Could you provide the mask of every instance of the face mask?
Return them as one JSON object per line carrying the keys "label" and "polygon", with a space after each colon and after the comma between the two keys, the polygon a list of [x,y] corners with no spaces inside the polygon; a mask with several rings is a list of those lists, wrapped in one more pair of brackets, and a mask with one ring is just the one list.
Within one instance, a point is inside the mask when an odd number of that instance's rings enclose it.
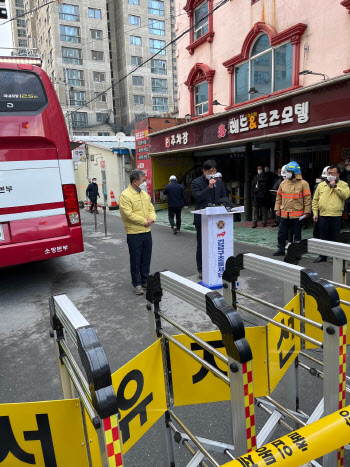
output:
{"label": "face mask", "polygon": [[330,181],[334,181],[338,178],[335,176],[331,175],[327,175],[327,180]]}
{"label": "face mask", "polygon": [[96,184],[96,180],[93,180],[92,183]]}
{"label": "face mask", "polygon": [[145,181],[143,182],[139,185],[139,187],[140,189],[146,192],[147,192],[147,182]]}
{"label": "face mask", "polygon": [[263,171],[262,170],[258,170],[257,172],[259,175],[263,173]]}
{"label": "face mask", "polygon": [[215,178],[215,175],[211,174],[207,174],[206,177],[207,180],[211,180],[211,179]]}
{"label": "face mask", "polygon": [[285,176],[286,179],[291,179],[293,174],[291,173],[287,173]]}

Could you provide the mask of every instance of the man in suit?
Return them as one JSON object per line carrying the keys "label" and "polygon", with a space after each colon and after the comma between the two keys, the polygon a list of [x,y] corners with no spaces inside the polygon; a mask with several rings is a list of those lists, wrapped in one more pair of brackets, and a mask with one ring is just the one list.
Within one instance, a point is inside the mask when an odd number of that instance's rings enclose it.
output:
{"label": "man in suit", "polygon": [[[193,180],[191,185],[192,189],[192,194],[195,201],[195,210],[206,208],[209,204],[216,205],[219,199],[226,196],[226,192],[224,184],[221,180],[215,178],[215,174],[217,173],[216,166],[216,162],[213,160],[208,160],[203,163],[202,169],[203,175]],[[201,215],[195,213],[194,218],[194,223],[197,233],[197,249],[196,256],[197,268],[200,280],[202,277],[202,248],[201,225]]]}
{"label": "man in suit", "polygon": [[[169,184],[163,189],[163,194],[167,195],[168,207],[168,213],[169,221],[175,235],[180,232],[181,224],[181,217],[182,205],[184,204],[185,208],[187,208],[188,204],[184,189],[184,188],[181,184],[177,183],[177,178],[175,175],[171,175],[169,179]],[[176,215],[176,227],[174,221],[174,215]]]}

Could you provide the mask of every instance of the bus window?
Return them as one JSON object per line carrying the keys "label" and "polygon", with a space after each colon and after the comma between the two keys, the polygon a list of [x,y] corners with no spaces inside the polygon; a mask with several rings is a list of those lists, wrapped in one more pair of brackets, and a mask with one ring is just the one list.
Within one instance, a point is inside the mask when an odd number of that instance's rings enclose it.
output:
{"label": "bus window", "polygon": [[35,73],[22,71],[0,69],[0,112],[21,112],[25,113],[38,111],[47,104],[47,97],[40,78]]}

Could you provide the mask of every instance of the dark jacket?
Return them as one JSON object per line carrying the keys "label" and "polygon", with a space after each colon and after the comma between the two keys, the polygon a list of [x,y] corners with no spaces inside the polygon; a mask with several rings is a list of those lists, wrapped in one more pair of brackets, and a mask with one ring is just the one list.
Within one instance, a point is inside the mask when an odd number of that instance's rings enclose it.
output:
{"label": "dark jacket", "polygon": [[97,197],[100,197],[98,189],[98,184],[96,183],[90,183],[87,188],[86,191],[86,196],[90,199],[97,199]]}
{"label": "dark jacket", "polygon": [[[280,185],[283,180],[283,177],[281,176],[277,176],[273,185],[272,190],[276,190],[277,191]],[[276,195],[275,193],[274,196]]]}
{"label": "dark jacket", "polygon": [[[193,180],[191,185],[192,189],[192,194],[195,200],[195,210],[207,208],[209,204],[216,204],[220,198],[226,197],[226,192],[224,184],[221,180],[217,180],[216,183],[215,188],[209,188],[209,182],[204,175],[203,175]],[[201,215],[195,213],[194,218],[194,225],[199,227],[201,224]]]}
{"label": "dark jacket", "polygon": [[182,207],[182,202],[187,206],[188,204],[184,189],[184,187],[175,180],[173,180],[164,188],[163,193],[168,196],[167,197],[168,207],[178,207],[176,208]]}
{"label": "dark jacket", "polygon": [[252,194],[253,206],[256,207],[267,206],[269,201],[269,185],[270,181],[266,175],[266,172],[261,174],[256,174],[252,182]]}

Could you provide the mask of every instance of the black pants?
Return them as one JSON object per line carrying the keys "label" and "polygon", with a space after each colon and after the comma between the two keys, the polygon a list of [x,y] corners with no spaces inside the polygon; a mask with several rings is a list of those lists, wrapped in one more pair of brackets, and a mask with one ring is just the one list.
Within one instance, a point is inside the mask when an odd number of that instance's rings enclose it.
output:
{"label": "black pants", "polygon": [[181,226],[181,215],[182,207],[168,207],[168,215],[170,224],[173,229],[175,225],[174,222],[174,215],[176,215],[176,226],[177,230],[180,230]]}
{"label": "black pants", "polygon": [[278,237],[278,250],[283,251],[285,250],[285,245],[288,238],[288,230],[294,237],[294,241],[301,241],[301,232],[302,222],[297,219],[285,218],[281,217],[279,222]]}
{"label": "black pants", "polygon": [[147,233],[131,234],[127,234],[127,242],[129,250],[130,260],[130,269],[132,281],[132,285],[135,287],[147,283],[147,279],[149,275],[150,269],[151,258],[152,250],[152,239],[151,232],[145,232]]}
{"label": "black pants", "polygon": [[200,273],[202,270],[202,242],[201,229],[201,225],[197,226],[194,227],[196,227],[197,237],[197,246],[196,257],[197,269]]}
{"label": "black pants", "polygon": [[[323,240],[333,241],[337,241],[338,237],[339,237],[342,224],[342,216],[319,216],[318,219],[320,238]],[[324,259],[328,257],[324,255],[319,255]]]}
{"label": "black pants", "polygon": [[91,203],[90,210],[92,212],[94,208],[97,209],[97,199],[95,198],[90,198]]}

